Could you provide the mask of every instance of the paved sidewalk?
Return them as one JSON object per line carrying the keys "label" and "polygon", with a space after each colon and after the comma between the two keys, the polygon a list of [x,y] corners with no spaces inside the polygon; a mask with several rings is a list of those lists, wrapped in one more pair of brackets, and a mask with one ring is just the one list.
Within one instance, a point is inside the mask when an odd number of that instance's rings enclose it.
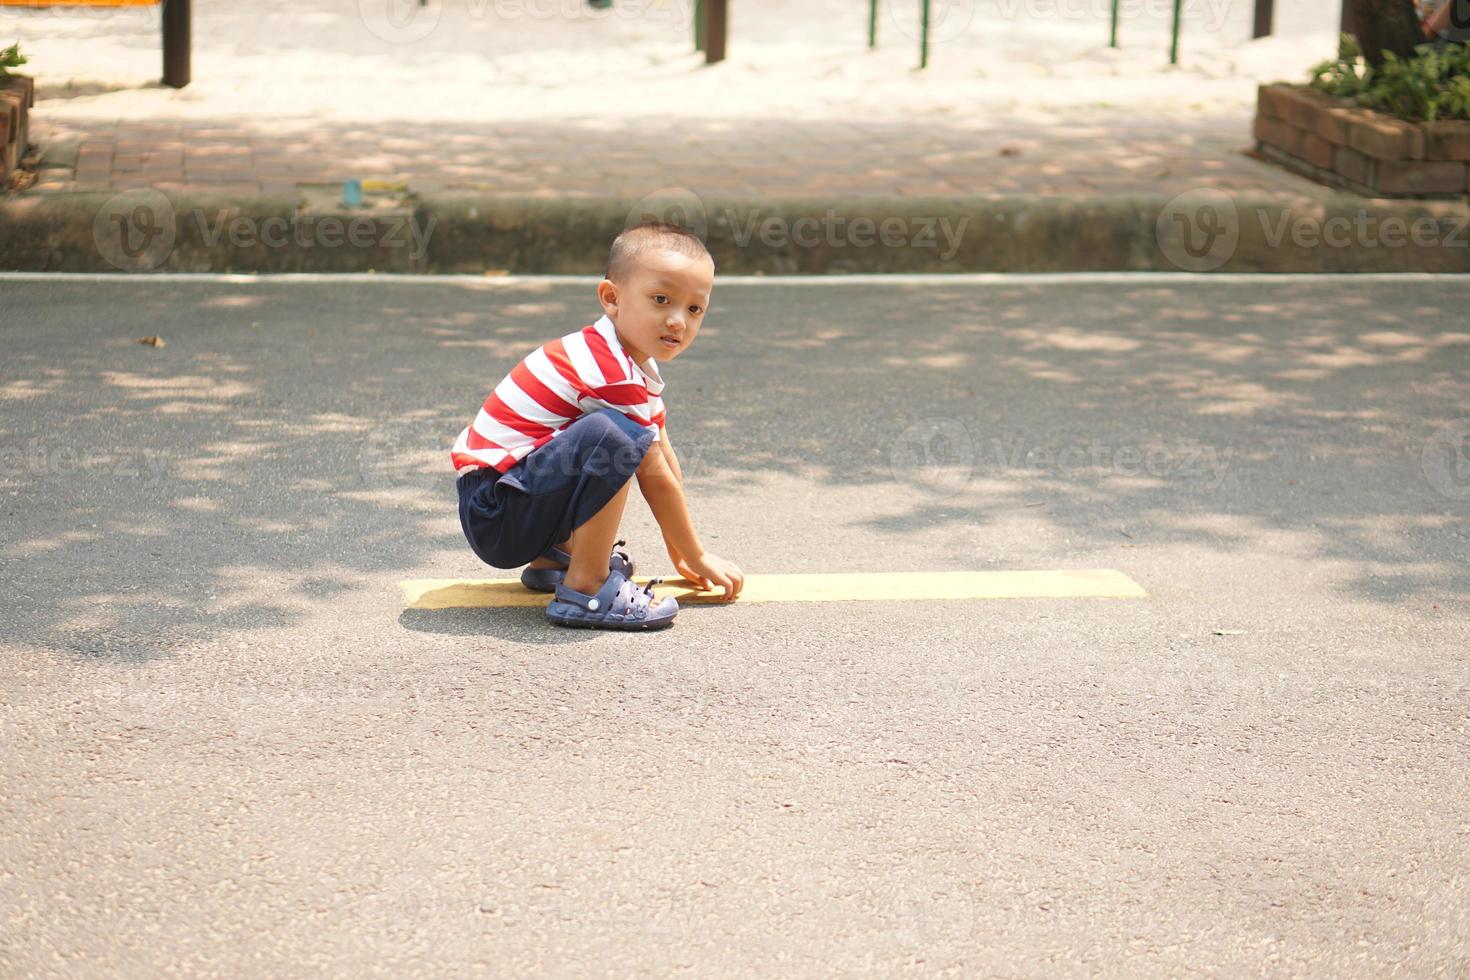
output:
{"label": "paved sidewalk", "polygon": [[[768,273],[1120,270],[1257,271],[1466,271],[1470,256],[1458,243],[1466,206],[1371,202],[1330,190],[1252,158],[1251,121],[1258,82],[1300,77],[1334,45],[1335,18],[1323,0],[1281,15],[1277,37],[1252,42],[1241,5],[1188,5],[1180,65],[1166,65],[1166,25],[1146,10],[1123,23],[1121,49],[1106,47],[1106,23],[1051,4],[983,3],[943,27],[929,71],[915,71],[904,5],[891,4],[873,52],[845,0],[742,2],[729,61],[706,67],[691,49],[686,4],[670,0],[618,3],[616,16],[591,19],[580,2],[561,8],[442,1],[412,12],[416,29],[407,33],[366,15],[377,7],[318,0],[265,0],[248,15],[220,0],[199,0],[195,82],[179,92],[150,83],[158,32],[145,15],[10,15],[38,66],[33,131],[45,157],[35,186],[0,200],[0,268],[64,271],[590,272],[601,264],[606,243],[632,214],[673,213],[642,199],[670,191],[708,218],[709,241],[729,272]],[[1432,221],[1447,247],[1378,248],[1376,239],[1339,247],[1305,244],[1324,220],[1364,226]],[[338,187],[350,177],[376,183],[367,209],[343,206]],[[374,247],[340,244],[345,222]]]}
{"label": "paved sidewalk", "polygon": [[238,195],[290,192],[297,183],[363,178],[406,182],[411,191],[471,190],[483,194],[541,198],[636,198],[662,188],[681,187],[702,194],[749,197],[1052,195],[1157,195],[1200,189],[1324,196],[1324,188],[1245,155],[1252,147],[1249,118],[1238,114],[1194,119],[1061,120],[1048,124],[998,120],[992,128],[873,122],[691,122],[682,129],[686,138],[654,150],[625,130],[611,130],[594,119],[543,124],[525,123],[438,125],[395,124],[378,132],[358,124],[318,126],[291,134],[224,122],[164,120],[55,122],[37,112],[36,140],[60,166],[45,170],[33,190],[39,193],[152,187],[166,192],[199,190]]}
{"label": "paved sidewalk", "polygon": [[46,173],[38,190],[203,189],[243,195],[289,191],[292,184],[359,177],[406,181],[415,191],[465,189],[487,194],[557,198],[636,197],[666,186],[725,196],[1138,195],[1211,187],[1244,192],[1316,193],[1312,184],[1246,158],[1257,82],[1299,77],[1335,45],[1334,0],[1307,0],[1280,10],[1273,38],[1250,40],[1249,4],[1186,3],[1180,65],[1167,65],[1168,4],[1125,4],[1118,49],[1108,48],[1107,6],[1003,1],[937,4],[930,68],[915,71],[917,0],[884,0],[876,50],[868,50],[866,8],[843,0],[744,0],[732,18],[729,61],[708,67],[692,48],[692,0],[620,0],[606,13],[566,0],[341,3],[337,0],[260,0],[247,10],[223,0],[195,0],[194,81],[179,92],[157,85],[158,22],[151,8],[86,12],[2,8],[0,36],[20,36],[38,80],[35,135],[56,162],[75,144],[78,162]]}

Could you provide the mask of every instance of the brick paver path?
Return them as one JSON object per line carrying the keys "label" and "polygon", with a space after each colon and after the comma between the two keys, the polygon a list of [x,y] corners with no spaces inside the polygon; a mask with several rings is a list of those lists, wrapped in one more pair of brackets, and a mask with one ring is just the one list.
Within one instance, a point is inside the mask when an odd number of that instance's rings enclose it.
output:
{"label": "brick paver path", "polygon": [[700,194],[759,197],[893,195],[1110,195],[1175,193],[1206,186],[1245,192],[1288,192],[1321,195],[1325,189],[1245,155],[1252,147],[1249,118],[1242,115],[1146,119],[1094,118],[1030,124],[998,119],[996,126],[837,122],[657,122],[638,128],[586,122],[430,125],[321,124],[299,132],[267,131],[221,122],[51,122],[37,110],[32,139],[60,159],[68,159],[67,146],[75,147],[75,166],[45,170],[34,191],[118,190],[141,186],[247,195],[290,190],[295,183],[339,181],[349,177],[403,180],[415,191],[462,189],[488,194],[551,197],[637,197],[657,189],[681,186]]}

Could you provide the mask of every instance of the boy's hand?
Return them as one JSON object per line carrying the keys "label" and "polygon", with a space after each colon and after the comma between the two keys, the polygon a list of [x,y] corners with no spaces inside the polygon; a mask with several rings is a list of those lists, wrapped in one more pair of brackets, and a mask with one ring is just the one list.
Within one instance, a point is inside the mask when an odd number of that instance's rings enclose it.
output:
{"label": "boy's hand", "polygon": [[704,582],[703,587],[708,590],[718,587],[723,590],[723,599],[729,601],[737,597],[743,587],[744,575],[737,565],[707,551],[700,558],[691,559],[686,562],[688,568],[697,574],[693,580]]}
{"label": "boy's hand", "polygon": [[712,584],[705,578],[694,571],[689,565],[677,547],[670,541],[666,540],[666,548],[669,556],[674,565],[675,569],[684,580],[695,584],[703,590],[712,590]]}
{"label": "boy's hand", "polygon": [[687,561],[672,543],[667,543],[668,552],[676,570],[684,579],[697,585],[704,591],[713,591],[717,586],[725,591],[724,598],[728,600],[736,597],[743,587],[743,572],[734,564],[707,552],[699,559]]}
{"label": "boy's hand", "polygon": [[669,552],[676,571],[683,579],[696,585],[705,590],[711,589],[711,584],[694,572],[682,558],[677,556],[675,549],[670,548]]}

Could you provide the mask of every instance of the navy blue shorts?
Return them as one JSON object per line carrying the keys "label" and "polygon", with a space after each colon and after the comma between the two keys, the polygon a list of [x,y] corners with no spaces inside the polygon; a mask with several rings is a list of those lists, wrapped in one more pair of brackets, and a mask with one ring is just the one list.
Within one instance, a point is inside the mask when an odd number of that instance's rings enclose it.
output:
{"label": "navy blue shorts", "polygon": [[573,531],[598,513],[633,476],[653,442],[653,430],[631,420],[612,408],[584,415],[502,475],[490,467],[458,477],[461,525],[472,550],[486,563],[498,568],[516,568],[541,556],[554,545],[569,539]]}

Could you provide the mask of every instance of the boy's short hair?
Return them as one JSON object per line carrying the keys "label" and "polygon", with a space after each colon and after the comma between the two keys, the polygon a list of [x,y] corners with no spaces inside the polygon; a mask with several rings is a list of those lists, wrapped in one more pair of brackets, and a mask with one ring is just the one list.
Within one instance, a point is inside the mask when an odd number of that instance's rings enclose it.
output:
{"label": "boy's short hair", "polygon": [[662,222],[650,221],[627,228],[616,237],[611,248],[606,275],[607,279],[618,282],[627,275],[633,265],[642,254],[656,248],[669,249],[692,259],[705,258],[713,263],[713,259],[703,241],[691,231],[679,225]]}

